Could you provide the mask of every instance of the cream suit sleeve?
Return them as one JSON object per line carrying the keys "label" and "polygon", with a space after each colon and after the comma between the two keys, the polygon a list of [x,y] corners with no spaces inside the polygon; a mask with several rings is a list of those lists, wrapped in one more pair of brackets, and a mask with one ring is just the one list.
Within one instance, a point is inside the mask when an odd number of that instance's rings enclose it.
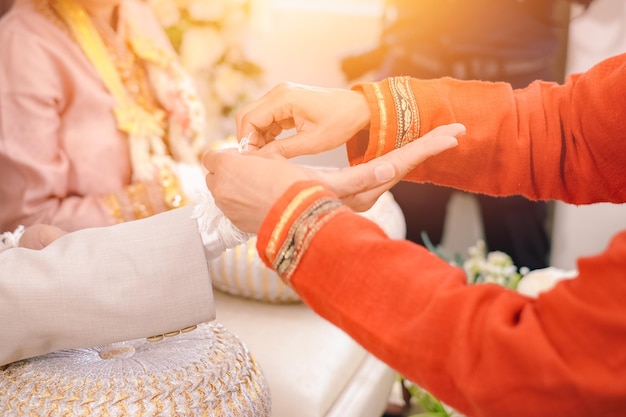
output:
{"label": "cream suit sleeve", "polygon": [[0,365],[65,348],[90,347],[108,343],[166,333],[215,318],[212,289],[205,249],[191,206],[163,213],[146,219],[102,228],[85,229],[66,235],[39,251],[13,247],[0,254]]}

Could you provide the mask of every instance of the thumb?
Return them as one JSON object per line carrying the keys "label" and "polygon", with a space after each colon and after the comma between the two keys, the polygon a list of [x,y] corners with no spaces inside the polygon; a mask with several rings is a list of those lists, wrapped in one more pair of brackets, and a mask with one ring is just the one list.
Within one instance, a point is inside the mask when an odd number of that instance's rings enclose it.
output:
{"label": "thumb", "polygon": [[66,232],[54,226],[42,224],[36,224],[27,228],[21,238],[19,244],[21,247],[38,250],[47,246],[60,237],[66,234]]}
{"label": "thumb", "polygon": [[430,157],[456,146],[458,142],[455,136],[447,136],[450,134],[454,135],[464,133],[463,126],[445,129],[438,131],[447,135],[437,136],[429,135],[363,164],[358,165],[327,173],[320,173],[323,179],[338,197],[344,199],[350,196],[376,189],[378,193],[384,192],[400,181],[419,164]]}
{"label": "thumb", "polygon": [[375,160],[366,164],[362,164],[333,171],[325,171],[319,172],[323,180],[339,198],[343,199],[349,196],[359,194],[371,189],[376,188],[384,184],[389,188],[402,179],[402,177],[393,163],[382,160]]}
{"label": "thumb", "polygon": [[453,136],[425,136],[412,142],[381,157],[381,158],[394,165],[402,177],[406,176],[412,170],[427,159],[449,149],[457,146],[458,142],[457,138]]}

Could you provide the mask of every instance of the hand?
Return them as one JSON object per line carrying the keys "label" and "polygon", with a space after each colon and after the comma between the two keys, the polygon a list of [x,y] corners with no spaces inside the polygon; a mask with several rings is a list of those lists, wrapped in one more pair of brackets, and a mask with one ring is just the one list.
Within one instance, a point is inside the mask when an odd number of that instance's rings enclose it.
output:
{"label": "hand", "polygon": [[[371,116],[365,96],[358,92],[342,89],[319,88],[289,83],[282,83],[271,90],[259,99],[245,106],[237,112],[236,119],[238,137],[246,137],[250,134],[250,149],[263,149],[263,153],[276,153],[287,158],[309,154],[314,154],[335,148],[345,143],[359,131],[369,126]],[[296,128],[296,135],[276,141],[275,139],[283,130]]]}
{"label": "hand", "polygon": [[456,145],[457,141],[455,136],[465,133],[464,125],[455,124],[438,127],[422,138],[367,163],[337,170],[323,171],[296,165],[279,156],[267,157],[255,152],[240,155],[234,152],[224,151],[212,151],[205,154],[204,163],[209,173],[206,178],[207,185],[214,197],[217,205],[234,224],[243,231],[256,233],[271,207],[295,181],[316,180],[325,184],[346,204],[358,212],[370,208],[378,197],[402,179],[407,173],[424,160]]}
{"label": "hand", "polygon": [[316,179],[314,169],[298,166],[277,155],[265,157],[255,152],[241,154],[231,149],[208,151],[204,157],[204,165],[208,172],[206,176],[206,184],[214,199],[216,204],[237,228],[245,232],[256,233],[263,220],[276,200],[285,192],[290,185],[298,181]]}
{"label": "hand", "polygon": [[19,246],[25,248],[38,250],[42,249],[63,235],[67,234],[67,232],[54,226],[43,224],[36,224],[26,228],[22,236],[19,241]]}
{"label": "hand", "polygon": [[343,202],[354,210],[360,212],[371,208],[382,194],[400,181],[419,164],[429,158],[455,146],[458,144],[456,137],[464,135],[466,130],[464,125],[456,123],[437,127],[418,139],[402,147],[363,164],[343,169],[351,171],[345,175],[328,175],[324,172],[319,173],[320,178]]}

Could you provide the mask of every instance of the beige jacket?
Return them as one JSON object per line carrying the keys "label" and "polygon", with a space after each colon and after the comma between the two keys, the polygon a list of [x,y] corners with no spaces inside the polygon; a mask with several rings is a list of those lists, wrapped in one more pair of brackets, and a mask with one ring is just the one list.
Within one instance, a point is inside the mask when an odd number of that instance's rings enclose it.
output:
{"label": "beige jacket", "polygon": [[0,365],[64,348],[92,347],[97,345],[166,333],[215,318],[212,287],[204,248],[196,219],[191,218],[193,208],[189,206],[157,215],[146,219],[103,228],[84,229],[64,236],[42,250],[37,251],[21,248],[8,249],[0,254]]}

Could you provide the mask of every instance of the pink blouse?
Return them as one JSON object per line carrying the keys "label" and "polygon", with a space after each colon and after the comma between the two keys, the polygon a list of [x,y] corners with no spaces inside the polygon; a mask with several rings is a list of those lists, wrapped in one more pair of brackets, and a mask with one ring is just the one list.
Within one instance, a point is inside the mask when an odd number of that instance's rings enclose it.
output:
{"label": "pink blouse", "polygon": [[[117,221],[106,201],[127,189],[131,181],[131,164],[126,134],[118,130],[113,110],[114,100],[96,71],[79,46],[54,16],[37,10],[32,0],[17,0],[13,8],[0,21],[0,230],[11,230],[19,224],[49,223],[70,231],[87,227],[110,225]],[[129,19],[140,32],[168,50],[173,48],[149,7],[138,0],[123,0],[120,9],[120,19]],[[164,208],[153,207],[156,212]]]}

